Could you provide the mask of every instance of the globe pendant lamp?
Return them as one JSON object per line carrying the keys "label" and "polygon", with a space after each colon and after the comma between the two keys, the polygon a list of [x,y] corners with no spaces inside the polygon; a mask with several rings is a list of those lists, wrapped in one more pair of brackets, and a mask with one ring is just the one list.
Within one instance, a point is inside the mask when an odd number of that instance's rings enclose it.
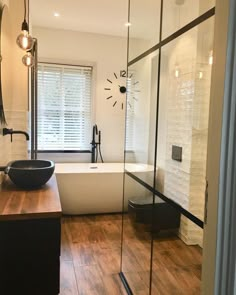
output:
{"label": "globe pendant lamp", "polygon": [[34,66],[35,62],[35,58],[34,57],[31,53],[32,52],[27,52],[26,55],[23,56],[22,61],[25,66],[30,67]]}
{"label": "globe pendant lamp", "polygon": [[29,34],[29,29],[28,24],[26,20],[26,0],[24,0],[24,20],[21,27],[22,31],[20,35],[17,38],[16,42],[21,49],[26,50],[30,50],[33,46],[33,39]]}

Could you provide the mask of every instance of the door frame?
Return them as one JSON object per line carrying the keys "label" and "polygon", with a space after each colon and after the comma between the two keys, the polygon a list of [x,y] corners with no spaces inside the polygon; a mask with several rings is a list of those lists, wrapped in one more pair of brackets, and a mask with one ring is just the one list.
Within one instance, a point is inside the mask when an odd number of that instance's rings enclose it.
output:
{"label": "door frame", "polygon": [[235,134],[235,125],[231,124],[236,120],[235,112],[230,112],[234,101],[233,90],[232,79],[234,75],[234,66],[236,72],[236,65],[234,65],[234,45],[235,25],[234,16],[236,9],[235,1],[225,0],[216,0],[215,28],[214,47],[214,62],[212,71],[211,98],[209,120],[207,172],[208,191],[206,194],[206,206],[204,232],[203,268],[202,277],[202,294],[208,295],[215,294],[234,294],[232,293],[226,293],[226,287],[232,287],[232,276],[229,271],[233,271],[230,257],[231,242],[235,242],[235,239],[230,241],[229,237],[233,230],[228,226],[230,221],[236,218],[232,212],[232,205],[235,205],[233,193],[236,185],[234,178],[236,174],[227,172],[235,172],[233,151],[235,151],[236,145],[236,139],[231,135]]}

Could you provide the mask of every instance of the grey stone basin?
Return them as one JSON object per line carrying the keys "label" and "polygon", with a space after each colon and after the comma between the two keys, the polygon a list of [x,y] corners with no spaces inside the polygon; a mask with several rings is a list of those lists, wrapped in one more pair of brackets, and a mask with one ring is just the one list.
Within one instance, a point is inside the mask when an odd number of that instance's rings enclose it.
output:
{"label": "grey stone basin", "polygon": [[47,183],[47,182],[51,177],[55,169],[55,165],[53,161],[47,160],[17,160],[9,163],[5,169],[5,172],[16,186],[26,189],[33,189],[38,188]]}

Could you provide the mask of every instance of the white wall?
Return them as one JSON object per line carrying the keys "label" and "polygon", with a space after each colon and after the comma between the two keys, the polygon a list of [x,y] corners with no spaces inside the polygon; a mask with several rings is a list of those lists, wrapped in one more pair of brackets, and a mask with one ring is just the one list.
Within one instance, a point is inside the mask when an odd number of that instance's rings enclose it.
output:
{"label": "white wall", "polygon": [[[16,45],[16,39],[21,30],[21,25],[24,11],[23,8],[23,1],[13,0],[9,0],[7,1],[1,1],[1,3],[6,4],[3,19],[4,24],[3,29],[1,41],[2,55],[2,79],[3,99],[6,118],[8,123],[7,127],[19,130],[27,130],[28,102],[28,93],[27,88],[28,70],[22,63],[22,58],[25,53]],[[13,142],[10,141],[10,136],[4,136],[0,135],[0,166],[6,165],[8,161],[19,159],[27,158],[27,143],[24,136],[20,135],[13,135]],[[0,126],[1,134],[4,126]]]}
{"label": "white wall", "polygon": [[[114,108],[112,105],[115,100],[106,100],[108,92],[103,89],[111,85],[105,79],[115,80],[114,72],[118,74],[122,70],[126,70],[126,39],[117,37],[95,34],[45,28],[33,27],[33,35],[38,39],[39,49],[39,59],[42,61],[63,62],[79,64],[90,64],[94,65],[95,73],[94,105],[95,115],[94,121],[102,132],[102,153],[105,162],[123,162],[123,156],[124,140],[125,110],[121,110],[121,105],[119,102]],[[77,155],[75,161],[90,161],[90,155]],[[121,101],[125,103],[125,95],[119,95],[116,89],[112,92],[118,101],[122,98]],[[120,83],[125,83],[125,78]]]}

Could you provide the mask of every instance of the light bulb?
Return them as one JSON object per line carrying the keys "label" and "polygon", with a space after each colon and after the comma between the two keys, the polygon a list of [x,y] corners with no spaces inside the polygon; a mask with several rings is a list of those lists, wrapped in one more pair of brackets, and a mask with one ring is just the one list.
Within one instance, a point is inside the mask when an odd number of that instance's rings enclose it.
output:
{"label": "light bulb", "polygon": [[35,63],[35,59],[30,52],[27,52],[26,55],[23,56],[22,61],[25,66],[30,67],[34,66]]}
{"label": "light bulb", "polygon": [[16,41],[19,47],[24,50],[28,50],[32,49],[34,41],[33,42],[33,38],[29,35],[28,31],[24,30],[23,30],[21,34],[18,36]]}
{"label": "light bulb", "polygon": [[199,71],[198,75],[199,79],[202,79],[203,77],[203,72],[201,71]]}
{"label": "light bulb", "polygon": [[209,65],[212,65],[213,63],[213,50],[211,50],[209,56],[209,60],[208,61]]}
{"label": "light bulb", "polygon": [[179,78],[180,72],[179,68],[177,65],[175,68],[175,77],[178,78]]}
{"label": "light bulb", "polygon": [[28,50],[32,49],[34,43],[33,38],[29,35],[29,31],[28,24],[24,18],[24,20],[22,24],[21,30],[22,30],[21,34],[18,36],[16,42],[21,49],[25,50],[29,51]]}

